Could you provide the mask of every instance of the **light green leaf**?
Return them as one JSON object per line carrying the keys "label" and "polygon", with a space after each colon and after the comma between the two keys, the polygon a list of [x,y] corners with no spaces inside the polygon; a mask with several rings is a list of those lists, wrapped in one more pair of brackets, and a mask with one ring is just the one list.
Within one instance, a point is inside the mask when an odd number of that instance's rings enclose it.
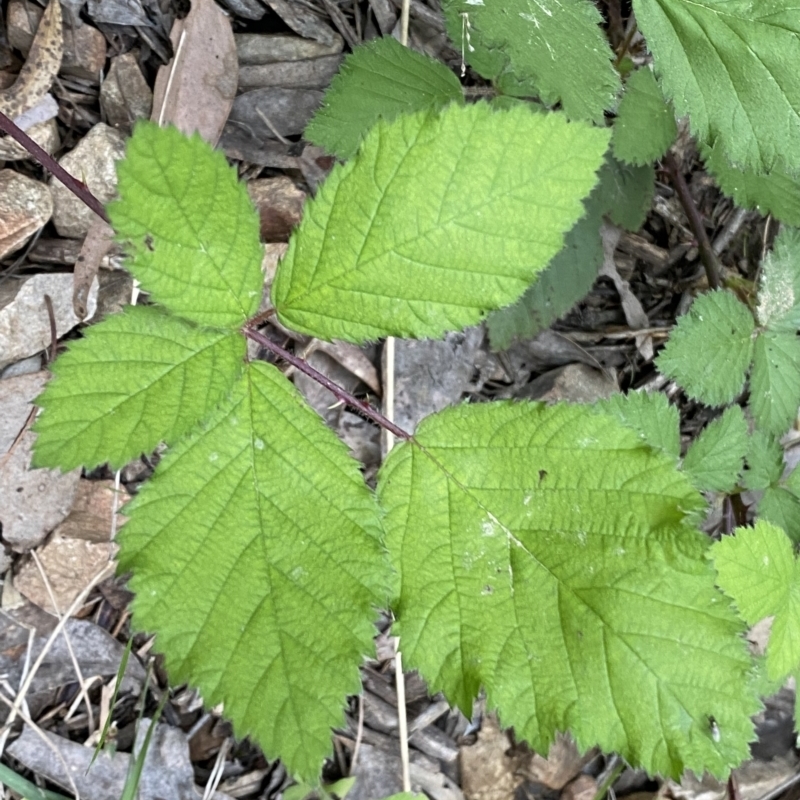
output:
{"label": "light green leaf", "polygon": [[673,110],[663,95],[650,68],[644,67],[639,69],[628,78],[614,124],[611,143],[615,156],[621,161],[635,165],[645,165],[662,157],[675,139],[677,131]]}
{"label": "light green leaf", "polygon": [[794,333],[778,333],[766,332],[759,335],[755,343],[753,367],[750,380],[750,407],[757,424],[767,432],[777,435],[783,435],[794,422],[800,403],[800,341]]}
{"label": "light green leaf", "polygon": [[430,111],[402,117],[390,124],[381,121],[370,131],[355,159],[335,169],[315,199],[306,205],[302,223],[294,235],[273,284],[272,299],[282,322],[292,329],[325,339],[364,341],[387,335],[431,337],[478,322],[485,312],[514,301],[562,247],[564,234],[583,213],[582,199],[593,189],[609,133],[581,123],[568,123],[561,114],[533,115],[524,108],[494,113],[486,103],[464,106],[451,105],[439,114]]}
{"label": "light green leaf", "polygon": [[786,0],[757,4],[744,0],[632,0],[636,19],[647,40],[666,96],[673,102],[678,118],[688,114],[692,132],[698,140],[719,145],[731,163],[741,169],[763,172],[775,168],[797,170],[800,166],[800,72],[795,68],[800,61],[800,20],[793,2]]}
{"label": "light green leaf", "polygon": [[766,175],[737,169],[728,163],[718,140],[716,145],[712,148],[701,149],[707,170],[711,173],[724,193],[732,197],[737,206],[749,209],[756,209],[763,215],[771,214],[777,219],[791,225],[800,226],[800,180],[776,168]]}
{"label": "light green leaf", "polygon": [[608,399],[599,401],[596,405],[598,410],[612,415],[627,427],[637,432],[645,443],[654,448],[660,449],[677,460],[680,455],[680,419],[677,407],[671,404],[666,396],[659,392],[630,391],[626,394],[614,394]]}
{"label": "light green leaf", "polygon": [[745,487],[752,490],[760,490],[764,489],[780,480],[784,468],[783,457],[783,450],[777,439],[761,430],[755,429],[750,437],[748,450],[746,459],[747,467],[743,477]]}
{"label": "light green leaf", "polygon": [[[495,403],[454,407],[426,419],[415,434],[421,448],[404,444],[394,450],[380,472],[379,488],[390,556],[403,578],[394,606],[406,664],[419,669],[433,691],[443,690],[451,701],[468,710],[481,685],[486,687],[488,707],[496,706],[504,723],[543,752],[557,730],[571,730],[581,750],[597,744],[652,772],[678,775],[686,768],[705,768],[719,775],[747,756],[752,729],[747,716],[758,704],[750,686],[751,661],[740,637],[742,628],[714,588],[714,573],[703,560],[704,540],[685,521],[705,505],[670,456],[645,446],[640,436],[611,417],[580,406]],[[716,743],[708,731],[708,715],[715,717],[726,734]]]}
{"label": "light green leaf", "polygon": [[758,294],[757,316],[759,323],[767,327],[771,330],[795,334],[800,327],[800,231],[783,226],[774,242],[773,247],[762,263],[761,278]]}
{"label": "light green leaf", "polygon": [[790,491],[780,486],[770,486],[765,491],[758,504],[758,517],[781,528],[792,541],[796,542],[800,541],[800,499]]}
{"label": "light green leaf", "polygon": [[741,407],[737,405],[729,408],[719,417],[710,423],[688,449],[684,461],[683,468],[697,488],[702,491],[730,492],[734,489],[742,472],[749,445],[748,426]]}
{"label": "light green leaf", "polygon": [[290,774],[316,784],[323,759],[330,751],[330,727],[342,725],[345,696],[360,691],[358,663],[373,647],[375,609],[385,604],[389,577],[376,505],[346,448],[303,401],[292,385],[274,367],[258,362],[250,364],[229,398],[203,426],[203,434],[183,439],[161,462],[154,477],[126,509],[131,519],[122,530],[121,570],[133,570],[134,622],[141,629],[158,631],[157,648],[164,653],[172,681],[196,684],[209,706],[223,702],[239,738],[252,734],[269,755],[280,755]]}
{"label": "light green leaf", "polygon": [[[587,0],[505,0],[501,2],[494,0],[478,4],[469,0],[445,0],[443,6],[451,38],[459,44],[466,25],[462,14],[467,14],[469,42],[465,41],[464,56],[486,78],[498,77],[502,90],[512,94],[539,95],[548,106],[560,102],[569,118],[590,120],[599,124],[603,122],[604,111],[611,109],[620,86],[619,78],[612,65],[614,55],[600,27],[602,19],[596,7]],[[511,78],[510,86],[502,86],[506,77]]]}
{"label": "light green leaf", "polygon": [[35,402],[44,410],[36,422],[35,465],[57,467],[65,471],[82,465],[89,469],[106,462],[117,469],[138,455],[152,451],[162,441],[173,444],[222,400],[242,370],[246,341],[237,333],[199,328],[152,307],[131,307],[87,329],[84,339],[70,343],[68,352],[60,356],[52,366],[54,378]]}
{"label": "light green leaf", "polygon": [[586,213],[566,236],[564,246],[539,275],[516,304],[496,311],[489,316],[487,323],[492,349],[496,351],[508,348],[515,339],[531,338],[565,314],[590,291],[602,264],[603,253],[600,229],[603,215],[607,213],[619,224],[635,231],[639,228],[650,205],[654,186],[654,172],[652,167],[638,168],[625,166],[608,154],[599,174],[599,181],[585,202]]}
{"label": "light green leaf", "polygon": [[754,528],[737,528],[735,536],[727,536],[713,545],[711,553],[718,573],[718,585],[733,599],[744,619],[751,625],[768,616],[775,616],[766,653],[768,676],[776,681],[784,678],[797,669],[800,658],[800,569],[793,553],[791,542],[780,528],[766,522],[757,521]]}
{"label": "light green leaf", "polygon": [[364,134],[381,118],[391,121],[401,114],[431,108],[440,108],[451,102],[464,102],[461,86],[455,75],[442,63],[403,46],[392,37],[383,37],[361,46],[348,56],[324,97],[322,107],[315,115],[305,130],[306,139],[345,160],[355,155]]}
{"label": "light green leaf", "polygon": [[117,164],[120,200],[109,204],[108,214],[119,239],[126,243],[131,257],[125,265],[157,302],[167,309],[199,324],[226,328],[239,327],[257,311],[262,295],[263,276],[258,217],[243,185],[238,182],[236,171],[228,165],[223,153],[215,151],[196,134],[187,137],[173,127],[161,128],[149,122],[139,122],[127,144],[126,158]]}
{"label": "light green leaf", "polygon": [[742,391],[753,350],[752,336],[755,324],[749,310],[730,291],[713,291],[697,297],[688,312],[679,319],[666,346],[656,361],[659,370],[670,379],[677,381],[689,396],[711,406],[727,405]]}

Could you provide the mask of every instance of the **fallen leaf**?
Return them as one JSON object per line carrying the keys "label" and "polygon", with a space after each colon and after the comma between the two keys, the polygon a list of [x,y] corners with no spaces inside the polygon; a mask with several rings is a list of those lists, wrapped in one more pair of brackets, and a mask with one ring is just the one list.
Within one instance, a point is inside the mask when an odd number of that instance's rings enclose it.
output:
{"label": "fallen leaf", "polygon": [[76,261],[73,274],[73,309],[77,318],[81,320],[85,319],[88,313],[88,303],[91,290],[95,284],[98,271],[102,260],[110,250],[114,242],[114,231],[103,219],[95,218],[82,244],[81,249]]}

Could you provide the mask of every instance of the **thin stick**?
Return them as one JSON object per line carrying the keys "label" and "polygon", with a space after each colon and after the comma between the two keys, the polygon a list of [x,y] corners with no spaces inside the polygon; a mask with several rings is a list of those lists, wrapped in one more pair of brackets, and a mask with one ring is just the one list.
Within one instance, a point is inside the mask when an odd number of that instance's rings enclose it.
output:
{"label": "thin stick", "polygon": [[663,160],[664,165],[669,175],[673,186],[687,216],[692,232],[696,238],[701,259],[705,269],[709,286],[712,290],[720,288],[720,264],[711,244],[700,214],[694,202],[682,172],[672,152],[667,152]]}
{"label": "thin stick", "polygon": [[102,204],[92,193],[86,185],[71,175],[60,165],[42,148],[23,131],[8,117],[0,111],[0,130],[8,134],[27,150],[37,161],[93,211],[105,222],[109,221]]}
{"label": "thin stick", "polygon": [[408,736],[408,731],[404,677],[402,665],[402,655],[398,648],[395,657],[395,671],[399,729],[402,771],[403,792],[407,793],[411,792]]}
{"label": "thin stick", "polygon": [[400,38],[400,43],[404,46],[408,46],[409,17],[410,5],[410,0],[403,0],[401,11]]}
{"label": "thin stick", "polygon": [[411,435],[395,424],[370,405],[350,394],[306,362],[275,343],[263,334],[246,325],[241,331],[245,336],[281,358],[288,363],[329,390],[339,400],[354,408],[381,427],[392,432],[394,436],[405,441],[412,439]]}

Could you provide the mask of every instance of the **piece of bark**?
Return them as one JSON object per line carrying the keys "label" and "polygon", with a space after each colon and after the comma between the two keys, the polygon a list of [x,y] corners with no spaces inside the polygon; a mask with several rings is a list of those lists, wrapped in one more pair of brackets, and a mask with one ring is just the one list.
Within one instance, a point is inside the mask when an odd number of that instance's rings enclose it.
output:
{"label": "piece of bark", "polygon": [[113,245],[114,233],[113,229],[103,220],[96,218],[92,224],[85,238],[75,262],[75,267],[73,275],[73,308],[77,317],[82,320],[86,317],[88,310],[88,297],[97,275],[101,262]]}
{"label": "piece of bark", "polygon": [[238,65],[230,18],[211,0],[193,0],[191,10],[185,19],[175,21],[170,37],[176,54],[169,64],[159,70],[155,84],[153,102],[153,120],[160,124],[171,123],[188,135],[196,131],[212,145],[218,142],[235,97],[238,75]]}
{"label": "piece of bark", "polygon": [[342,60],[342,56],[326,56],[321,58],[239,67],[239,88],[241,92],[270,87],[282,87],[298,89],[324,89],[329,85],[333,77],[338,71]]}
{"label": "piece of bark", "polygon": [[9,169],[0,171],[0,259],[20,249],[53,215],[53,201],[50,189],[46,184],[34,180],[18,172]]}
{"label": "piece of bark", "polygon": [[313,40],[285,34],[234,34],[240,68],[242,67],[318,58],[341,54],[344,43],[342,37],[336,37],[332,44],[325,44]]}
{"label": "piece of bark", "polygon": [[146,119],[150,117],[153,104],[153,95],[139,67],[136,56],[133,52],[128,52],[112,59],[111,66],[100,90],[100,104],[106,116],[108,124],[125,132],[130,132],[137,119]]}
{"label": "piece of bark", "polygon": [[290,136],[302,133],[314,113],[321,103],[323,95],[321,91],[306,89],[276,88],[264,88],[247,92],[236,97],[225,129],[226,133],[241,130],[258,139],[273,139]]}
{"label": "piece of bark", "polygon": [[311,11],[297,3],[289,2],[289,0],[266,0],[267,4],[271,7],[292,30],[304,37],[316,40],[324,44],[331,45],[335,42],[337,35],[333,30]]}
{"label": "piece of bark", "polygon": [[95,543],[107,543],[113,540],[113,535],[127,520],[119,511],[131,497],[123,486],[117,491],[112,480],[93,480],[81,479],[69,515],[59,526],[56,532],[63,537],[84,540]]}
{"label": "piece of bark", "polygon": [[374,14],[381,32],[385,35],[391,33],[397,21],[398,16],[390,0],[369,0],[369,4]]}
{"label": "piece of bark", "polygon": [[301,221],[305,194],[286,176],[253,180],[247,184],[248,195],[258,210],[260,221],[260,235],[263,242],[278,242],[287,241],[293,229]]}
{"label": "piece of bark", "polygon": [[232,12],[232,16],[255,21],[259,20],[266,14],[267,8],[256,0],[221,0],[222,5]]}

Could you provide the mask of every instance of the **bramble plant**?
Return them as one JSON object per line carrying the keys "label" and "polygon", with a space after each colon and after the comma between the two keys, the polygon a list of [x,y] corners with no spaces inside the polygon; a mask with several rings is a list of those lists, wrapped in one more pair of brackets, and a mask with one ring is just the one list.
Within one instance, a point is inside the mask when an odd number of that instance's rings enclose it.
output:
{"label": "bramble plant", "polygon": [[[198,686],[208,704],[223,703],[238,735],[251,735],[296,777],[315,783],[348,694],[359,692],[358,664],[371,651],[377,610],[390,607],[407,663],[468,714],[481,687],[503,722],[544,752],[557,731],[570,731],[581,748],[598,745],[653,773],[710,772],[720,776],[747,757],[761,691],[799,670],[797,572],[790,539],[800,539],[800,479],[784,476],[778,436],[791,426],[800,400],[800,234],[785,228],[764,263],[754,309],[726,288],[699,297],[658,359],[659,368],[701,403],[728,407],[681,457],[678,411],[663,395],[630,394],[589,406],[524,402],[460,405],[429,417],[387,457],[372,493],[345,448],[274,365],[246,359],[246,337],[281,353],[257,328],[263,281],[257,217],[233,169],[200,139],[140,123],[119,166],[119,197],[107,213],[153,306],[131,308],[92,327],[53,365],[54,378],[38,400],[36,465],[67,468],[108,463],[115,468],[164,441],[169,447],[150,481],[127,507],[119,566],[133,574],[135,624],[156,633],[172,678]],[[384,39],[359,47],[344,63],[306,137],[342,159],[306,209],[272,285],[271,300],[280,323],[310,336],[361,343],[391,336],[436,337],[486,318],[496,347],[547,326],[589,290],[603,259],[599,228],[604,217],[636,231],[653,198],[654,168],[676,137],[675,116],[686,118],[711,171],[739,205],[763,208],[788,224],[800,224],[800,21],[788,0],[762,5],[729,0],[634,0],[633,9],[654,63],[636,68],[626,54],[630,36],[613,51],[590,0],[442,0],[450,34],[469,62],[499,93],[491,102],[465,103],[458,80],[445,66]],[[764,490],[756,526],[714,545],[699,530],[709,492],[737,495],[745,488]],[[776,619],[764,669],[745,646],[744,626],[773,613]],[[750,371],[747,417],[738,404]]]}

